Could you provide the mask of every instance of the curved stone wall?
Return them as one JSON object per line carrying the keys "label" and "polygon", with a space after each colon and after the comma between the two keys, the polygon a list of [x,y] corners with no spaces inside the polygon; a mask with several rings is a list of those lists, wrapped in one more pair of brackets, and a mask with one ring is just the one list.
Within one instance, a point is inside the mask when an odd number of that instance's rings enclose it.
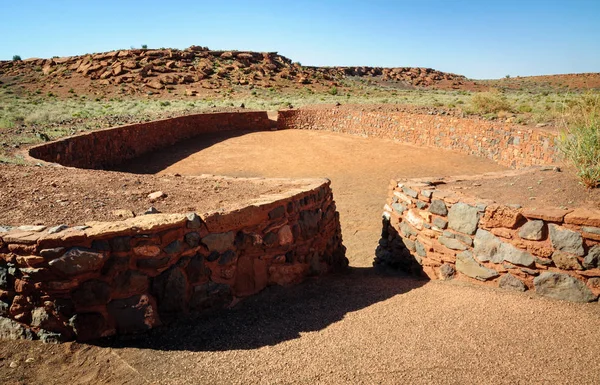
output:
{"label": "curved stone wall", "polygon": [[382,238],[376,254],[375,264],[384,264],[433,279],[453,279],[466,280],[518,291],[535,290],[538,294],[558,299],[580,302],[595,301],[600,293],[600,211],[581,209],[568,210],[553,208],[531,210],[512,205],[477,199],[444,188],[443,181],[433,183],[421,180],[392,181],[388,201],[384,208]]}
{"label": "curved stone wall", "polygon": [[324,130],[396,140],[403,143],[457,150],[466,154],[488,158],[504,166],[519,168],[535,165],[545,165],[555,163],[558,156],[554,143],[556,135],[549,131],[478,119],[471,119],[439,114],[433,115],[420,113],[371,109],[347,108],[341,106],[327,109],[322,108],[290,110],[279,111],[278,122],[278,129],[301,129]]}
{"label": "curved stone wall", "polygon": [[191,115],[168,119],[117,127],[94,131],[35,146],[29,149],[29,155],[33,158],[66,166],[91,169],[101,169],[116,165],[149,152],[172,145],[182,140],[204,134],[236,130],[269,130],[272,122],[268,119],[267,112],[247,112],[212,113]]}
{"label": "curved stone wall", "polygon": [[122,334],[144,331],[180,315],[213,307],[227,306],[236,299],[257,293],[268,285],[286,285],[300,282],[308,275],[317,275],[347,266],[339,221],[329,180],[313,182],[286,194],[262,198],[262,202],[238,210],[213,212],[206,214],[162,214],[146,215],[118,222],[94,223],[79,227],[46,229],[42,226],[23,226],[0,234],[0,336],[7,338],[39,338],[45,341],[88,340],[117,333]]}

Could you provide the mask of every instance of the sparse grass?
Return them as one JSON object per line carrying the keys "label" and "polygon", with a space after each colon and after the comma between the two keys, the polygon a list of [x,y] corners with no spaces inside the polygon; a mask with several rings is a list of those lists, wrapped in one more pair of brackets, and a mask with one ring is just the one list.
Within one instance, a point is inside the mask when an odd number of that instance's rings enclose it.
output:
{"label": "sparse grass", "polygon": [[564,113],[564,119],[562,123],[562,129],[559,138],[559,146],[566,159],[572,163],[577,170],[577,174],[582,184],[589,188],[594,188],[600,186],[600,94],[592,94],[590,93],[583,96],[577,100],[570,103]]}

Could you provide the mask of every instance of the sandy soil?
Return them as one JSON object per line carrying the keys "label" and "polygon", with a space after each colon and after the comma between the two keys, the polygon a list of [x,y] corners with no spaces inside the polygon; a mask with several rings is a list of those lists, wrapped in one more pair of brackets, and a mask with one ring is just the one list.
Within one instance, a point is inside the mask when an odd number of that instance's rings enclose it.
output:
{"label": "sandy soil", "polygon": [[[55,346],[32,342],[0,341],[0,382],[24,384],[104,383],[131,384],[371,384],[561,383],[594,384],[600,377],[598,358],[600,354],[600,307],[599,303],[575,304],[543,299],[531,293],[515,293],[456,282],[428,282],[384,274],[368,267],[353,267],[347,273],[311,280],[290,288],[272,287],[226,311],[182,321],[168,328],[158,328],[145,335],[102,341],[98,345],[67,344]],[[449,151],[412,148],[388,141],[365,139],[338,134],[304,131],[282,131],[249,134],[231,138],[188,143],[144,159],[131,166],[136,171],[197,174],[202,172],[225,173],[232,175],[293,176],[330,176],[341,215],[344,239],[353,266],[367,266],[371,263],[381,224],[379,218],[390,177],[440,176],[502,169],[488,161],[463,156]]]}
{"label": "sandy soil", "polygon": [[518,175],[502,176],[486,179],[480,179],[476,178],[440,185],[439,188],[455,190],[468,195],[493,200],[500,203],[517,204],[529,208],[542,208],[555,207],[574,208],[583,207],[600,209],[600,189],[588,189],[580,183],[576,176],[576,170],[565,168],[558,172],[551,169],[543,171],[535,171]]}

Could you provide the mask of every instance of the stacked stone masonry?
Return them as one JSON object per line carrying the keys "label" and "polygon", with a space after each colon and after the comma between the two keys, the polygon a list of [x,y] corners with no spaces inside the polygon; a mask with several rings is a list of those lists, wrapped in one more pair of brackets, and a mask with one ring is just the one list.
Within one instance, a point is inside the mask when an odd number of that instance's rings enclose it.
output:
{"label": "stacked stone masonry", "polygon": [[163,214],[147,215],[114,223],[91,223],[87,226],[48,229],[43,226],[23,226],[0,233],[0,338],[40,338],[45,341],[88,340],[110,335],[142,332],[180,315],[229,305],[233,299],[255,294],[269,285],[287,285],[299,282],[307,276],[321,274],[347,265],[339,221],[329,182],[325,181],[306,191],[295,191],[289,197],[232,211],[221,211],[204,214]]}
{"label": "stacked stone masonry", "polygon": [[497,286],[505,289],[522,291],[533,290],[541,295],[564,300],[579,302],[596,301],[600,292],[600,211],[577,209],[524,209],[518,206],[499,204],[494,202],[474,199],[443,188],[443,184],[434,184],[424,180],[400,181],[392,180],[389,197],[383,213],[383,230],[375,262],[401,269],[416,274],[425,275],[431,279],[460,279]]}
{"label": "stacked stone masonry", "polygon": [[279,129],[302,129],[325,130],[395,140],[403,143],[456,150],[466,154],[487,158],[507,167],[520,168],[535,165],[547,165],[557,162],[557,154],[554,144],[556,135],[548,131],[479,119],[470,119],[442,114],[429,114],[405,112],[392,112],[362,111],[358,108],[350,109],[339,107],[328,109],[305,109],[280,111],[277,124]]}
{"label": "stacked stone masonry", "polygon": [[241,129],[257,131],[270,129],[272,122],[268,119],[267,112],[212,113],[191,115],[94,131],[39,145],[31,148],[28,153],[33,158],[66,166],[91,169],[101,169],[116,165],[155,150],[169,146],[186,139],[200,135]]}

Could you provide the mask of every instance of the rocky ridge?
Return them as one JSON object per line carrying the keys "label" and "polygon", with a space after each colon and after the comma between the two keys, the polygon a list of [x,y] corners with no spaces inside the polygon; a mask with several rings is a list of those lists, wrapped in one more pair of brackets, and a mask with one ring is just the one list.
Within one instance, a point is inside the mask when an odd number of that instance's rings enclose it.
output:
{"label": "rocky ridge", "polygon": [[171,90],[180,85],[187,86],[186,95],[196,94],[194,85],[206,89],[219,89],[237,85],[241,86],[258,87],[320,85],[330,87],[338,86],[344,79],[355,77],[372,79],[379,82],[386,82],[409,88],[423,87],[436,88],[460,88],[470,82],[464,76],[441,72],[428,68],[398,67],[394,68],[372,67],[314,67],[304,66],[274,52],[222,51],[210,50],[206,47],[192,46],[185,49],[133,49],[66,57],[56,57],[48,59],[33,58],[17,61],[0,61],[0,78],[21,77],[27,78],[24,83],[54,82],[69,85],[68,79],[79,80],[81,85],[121,86],[125,93],[133,94],[143,92],[159,93],[163,90]]}

